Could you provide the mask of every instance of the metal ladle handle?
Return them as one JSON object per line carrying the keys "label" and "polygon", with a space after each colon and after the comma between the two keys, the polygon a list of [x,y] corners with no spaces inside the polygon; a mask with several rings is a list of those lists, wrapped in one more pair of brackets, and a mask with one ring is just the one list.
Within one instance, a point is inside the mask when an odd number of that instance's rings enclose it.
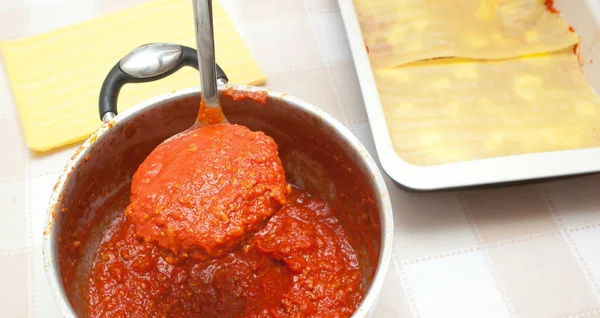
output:
{"label": "metal ladle handle", "polygon": [[[150,82],[164,78],[174,73],[184,66],[189,66],[198,69],[198,56],[196,50],[189,47],[167,43],[152,43],[138,47],[123,58],[110,70],[104,81],[100,92],[99,103],[99,113],[101,120],[105,122],[109,121],[117,115],[117,101],[120,90],[125,84],[132,83]],[[226,84],[228,79],[224,71],[216,64],[216,77],[219,84]]]}
{"label": "metal ladle handle", "polygon": [[205,105],[210,108],[220,108],[217,92],[215,51],[213,25],[212,0],[193,0],[194,10],[194,18],[196,34],[196,45],[197,49],[199,66],[201,85],[201,95],[204,99]]}

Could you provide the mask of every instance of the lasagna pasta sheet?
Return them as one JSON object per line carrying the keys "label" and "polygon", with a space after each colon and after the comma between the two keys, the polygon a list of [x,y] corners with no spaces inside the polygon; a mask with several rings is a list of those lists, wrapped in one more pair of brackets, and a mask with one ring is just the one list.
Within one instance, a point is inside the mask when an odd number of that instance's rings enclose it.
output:
{"label": "lasagna pasta sheet", "polygon": [[596,147],[600,146],[598,127],[600,120],[600,101],[586,81],[578,65],[577,58],[570,49],[513,59],[495,60],[444,59],[411,63],[402,67],[374,70],[376,80],[394,147],[399,156],[409,163],[424,166],[494,157],[579,148]]}
{"label": "lasagna pasta sheet", "polygon": [[371,63],[374,68],[393,67],[420,60],[442,57],[461,57],[477,59],[501,59],[554,51],[571,46],[578,42],[579,38],[559,16],[549,11],[543,0],[356,0],[355,4],[365,42],[370,52]]}
{"label": "lasagna pasta sheet", "polygon": [[[157,42],[173,43],[195,47],[194,18],[190,1],[176,0],[151,0],[127,9],[63,28],[26,38],[0,42],[0,52],[11,86],[27,145],[33,151],[44,152],[85,139],[101,125],[98,113],[98,97],[101,86],[110,69],[130,51],[143,44]],[[265,83],[266,78],[218,1],[213,4],[215,39],[218,62],[232,82],[252,85]],[[118,103],[119,111],[122,112],[138,103],[164,93],[198,85],[198,72],[192,68],[186,67],[166,78],[150,83],[125,85],[119,94]]]}

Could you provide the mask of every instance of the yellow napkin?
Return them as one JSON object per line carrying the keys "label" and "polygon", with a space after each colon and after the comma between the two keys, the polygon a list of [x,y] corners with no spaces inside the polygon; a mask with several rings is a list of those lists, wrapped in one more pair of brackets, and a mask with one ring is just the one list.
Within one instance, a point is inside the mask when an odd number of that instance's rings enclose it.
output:
{"label": "yellow napkin", "polygon": [[[192,3],[188,0],[154,0],[134,7],[76,25],[32,37],[0,43],[0,50],[9,79],[28,147],[37,151],[45,151],[84,139],[101,125],[98,113],[98,95],[103,80],[113,65],[129,52],[140,45],[153,42],[168,42],[195,47]],[[255,85],[263,83],[266,79],[221,6],[215,1],[213,8],[217,61],[226,72],[231,82]],[[126,85],[120,93],[118,104],[120,112],[152,96],[178,89],[199,85],[199,76],[197,70],[187,67],[168,77],[157,82]]]}

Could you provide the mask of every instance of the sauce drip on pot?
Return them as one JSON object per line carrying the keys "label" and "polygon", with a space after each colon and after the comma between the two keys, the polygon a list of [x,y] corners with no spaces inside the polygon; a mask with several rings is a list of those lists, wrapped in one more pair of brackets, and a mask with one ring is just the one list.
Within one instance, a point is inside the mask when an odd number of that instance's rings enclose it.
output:
{"label": "sauce drip on pot", "polygon": [[131,190],[131,203],[125,212],[134,227],[136,234],[148,242],[157,244],[162,248],[165,259],[171,264],[189,258],[201,261],[224,256],[243,245],[249,236],[262,228],[270,217],[284,204],[291,189],[287,183],[276,145],[272,138],[261,132],[254,132],[243,126],[227,124],[218,124],[189,130],[173,137],[159,145],[140,166],[133,178]]}
{"label": "sauce drip on pot", "polygon": [[136,238],[134,227],[128,219],[123,217],[117,218],[106,233],[97,253],[92,267],[87,295],[89,316],[94,317],[168,317],[302,317],[306,316],[327,317],[350,317],[364,296],[365,286],[361,278],[357,256],[349,242],[347,234],[336,217],[334,208],[324,201],[298,191],[291,195],[287,204],[242,248],[221,258],[199,263],[170,264],[163,259],[159,250],[155,245]]}

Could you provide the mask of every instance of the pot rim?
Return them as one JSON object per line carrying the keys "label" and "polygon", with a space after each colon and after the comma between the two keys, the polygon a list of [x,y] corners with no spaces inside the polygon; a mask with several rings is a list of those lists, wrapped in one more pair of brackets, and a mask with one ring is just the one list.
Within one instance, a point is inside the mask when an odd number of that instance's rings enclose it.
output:
{"label": "pot rim", "polygon": [[[267,89],[254,86],[235,84],[228,84],[218,88],[220,92],[228,88],[232,88],[239,91],[256,91],[267,92],[269,98],[279,99],[305,112],[310,113],[320,118],[352,147],[359,153],[362,160],[373,179],[376,190],[379,194],[381,209],[379,214],[381,226],[381,244],[379,260],[375,275],[361,303],[352,317],[365,317],[376,304],[391,262],[393,237],[393,215],[389,193],[381,172],[375,161],[364,146],[351,131],[335,118],[317,107],[296,97]],[[135,105],[102,125],[84,141],[66,165],[55,185],[48,205],[43,242],[43,250],[44,268],[51,292],[62,314],[66,317],[77,317],[73,310],[64,290],[60,277],[57,251],[55,247],[57,234],[54,230],[55,219],[61,211],[57,211],[70,173],[74,171],[92,147],[96,140],[108,132],[112,127],[141,112],[148,107],[184,97],[199,94],[200,87],[191,87],[155,96]]]}

